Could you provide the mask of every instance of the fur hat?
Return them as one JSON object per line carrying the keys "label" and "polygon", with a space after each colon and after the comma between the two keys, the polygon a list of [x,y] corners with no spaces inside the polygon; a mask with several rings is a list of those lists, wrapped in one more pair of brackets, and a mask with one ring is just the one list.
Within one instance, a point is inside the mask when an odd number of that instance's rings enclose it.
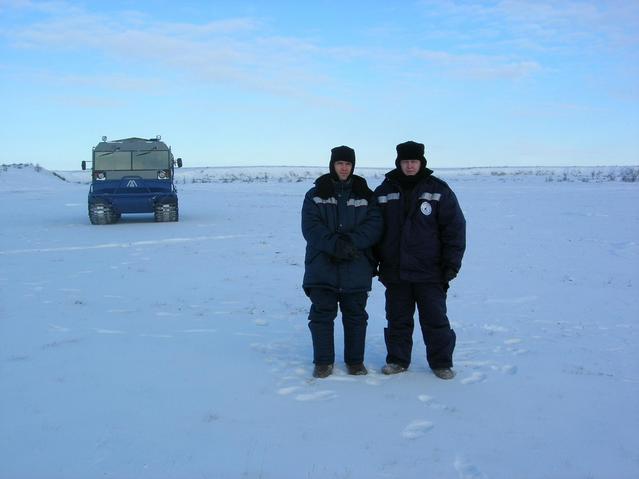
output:
{"label": "fur hat", "polygon": [[396,146],[397,156],[395,163],[396,167],[399,169],[401,160],[419,160],[421,163],[422,169],[426,168],[427,163],[426,159],[424,155],[425,149],[423,144],[412,141],[407,141]]}
{"label": "fur hat", "polygon": [[348,162],[352,164],[352,169],[351,174],[352,176],[355,166],[355,153],[353,149],[347,146],[342,145],[331,149],[331,154],[329,168],[330,174],[333,178],[338,179],[338,176],[335,170],[334,163],[340,161]]}

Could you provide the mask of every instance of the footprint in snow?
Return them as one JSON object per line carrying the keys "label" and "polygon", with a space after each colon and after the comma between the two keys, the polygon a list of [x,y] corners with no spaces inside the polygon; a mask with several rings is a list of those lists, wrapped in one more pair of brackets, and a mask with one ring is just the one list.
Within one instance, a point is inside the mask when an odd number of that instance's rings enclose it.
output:
{"label": "footprint in snow", "polygon": [[478,383],[482,382],[486,380],[486,374],[479,372],[475,372],[470,376],[461,380],[461,383],[465,385]]}
{"label": "footprint in snow", "polygon": [[413,421],[405,427],[402,433],[402,436],[407,439],[416,439],[424,435],[434,427],[433,423],[423,420],[417,420]]}
{"label": "footprint in snow", "polygon": [[374,386],[379,386],[385,381],[389,380],[391,376],[384,376],[371,374],[369,371],[369,375],[366,376],[365,382],[367,385]]}
{"label": "footprint in snow", "polygon": [[123,331],[119,330],[99,329],[95,329],[95,331],[99,334],[127,334]]}
{"label": "footprint in snow", "polygon": [[70,329],[63,326],[58,325],[54,324],[49,324],[49,331],[64,332],[68,332],[71,330]]}
{"label": "footprint in snow", "polygon": [[517,373],[517,366],[513,365],[504,365],[500,367],[500,371],[505,374],[513,375]]}
{"label": "footprint in snow", "polygon": [[299,386],[292,386],[288,387],[284,387],[277,390],[277,394],[284,396],[289,395],[301,389]]}
{"label": "footprint in snow", "polygon": [[335,399],[337,395],[334,391],[330,390],[323,390],[325,391],[320,391],[313,393],[299,394],[294,398],[299,401],[319,401]]}
{"label": "footprint in snow", "polygon": [[456,411],[456,408],[439,403],[433,400],[435,399],[428,395],[423,394],[418,396],[418,400],[424,403],[432,409],[441,410],[452,412]]}
{"label": "footprint in snow", "polygon": [[468,462],[464,457],[458,456],[455,460],[454,467],[457,472],[460,479],[485,479],[486,476],[474,465]]}
{"label": "footprint in snow", "polygon": [[334,373],[331,377],[326,379],[335,382],[353,382],[358,380],[354,377],[345,375],[339,375],[339,373]]}
{"label": "footprint in snow", "polygon": [[507,348],[507,349],[511,354],[516,356],[521,355],[528,353],[528,350],[523,348]]}

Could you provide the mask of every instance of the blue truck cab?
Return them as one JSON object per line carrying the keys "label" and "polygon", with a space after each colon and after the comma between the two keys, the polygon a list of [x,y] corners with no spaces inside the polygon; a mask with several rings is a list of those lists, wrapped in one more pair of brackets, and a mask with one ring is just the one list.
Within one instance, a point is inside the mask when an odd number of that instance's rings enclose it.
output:
{"label": "blue truck cab", "polygon": [[[182,158],[175,160],[170,148],[158,137],[151,139],[144,139],[135,137],[111,141],[105,137],[92,149],[91,184],[88,196],[88,212],[91,223],[100,225],[116,223],[123,213],[153,213],[156,222],[179,221],[177,190],[174,183],[174,166],[182,167]],[[87,170],[87,162],[82,161],[82,170]]]}

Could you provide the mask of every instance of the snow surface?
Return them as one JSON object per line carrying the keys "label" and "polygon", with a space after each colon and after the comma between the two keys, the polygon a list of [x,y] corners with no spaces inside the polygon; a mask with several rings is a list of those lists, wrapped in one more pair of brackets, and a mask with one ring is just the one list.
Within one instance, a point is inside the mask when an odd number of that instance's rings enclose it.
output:
{"label": "snow surface", "polygon": [[[449,292],[449,315],[458,336],[454,381],[437,380],[428,369],[417,329],[412,366],[407,373],[387,378],[378,371],[385,361],[383,287],[376,282],[370,297],[366,362],[371,374],[361,377],[347,376],[339,353],[334,376],[320,381],[311,377],[311,343],[306,320],[309,302],[301,290],[304,248],[299,216],[304,192],[313,184],[306,172],[245,170],[242,178],[227,171],[213,178],[210,169],[180,172],[180,223],[154,223],[150,215],[125,215],[117,225],[90,226],[86,212],[87,185],[72,182],[87,172],[65,172],[73,181],[65,183],[43,169],[7,167],[0,171],[0,359],[0,477],[8,479],[167,478],[420,478],[553,478],[639,478],[639,325],[639,182],[601,181],[592,174],[549,175],[540,170],[519,174],[505,168],[501,174],[450,171],[441,173],[457,193],[468,222],[468,248],[461,274]],[[338,322],[336,343],[343,342]],[[613,168],[611,179],[623,176]]]}

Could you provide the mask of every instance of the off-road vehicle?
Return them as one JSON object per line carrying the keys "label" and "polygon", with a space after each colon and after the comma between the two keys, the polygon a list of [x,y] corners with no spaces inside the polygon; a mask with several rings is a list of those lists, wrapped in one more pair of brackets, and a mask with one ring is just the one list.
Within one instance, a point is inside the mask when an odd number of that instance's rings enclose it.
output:
{"label": "off-road vehicle", "polygon": [[[158,137],[151,139],[144,139],[135,137],[111,141],[104,137],[92,150],[91,183],[88,199],[88,213],[92,224],[108,224],[117,222],[124,213],[153,213],[156,222],[179,221],[177,190],[174,183],[174,166],[182,167],[182,158],[174,159],[171,149]],[[82,170],[87,170],[87,162],[82,161]]]}

